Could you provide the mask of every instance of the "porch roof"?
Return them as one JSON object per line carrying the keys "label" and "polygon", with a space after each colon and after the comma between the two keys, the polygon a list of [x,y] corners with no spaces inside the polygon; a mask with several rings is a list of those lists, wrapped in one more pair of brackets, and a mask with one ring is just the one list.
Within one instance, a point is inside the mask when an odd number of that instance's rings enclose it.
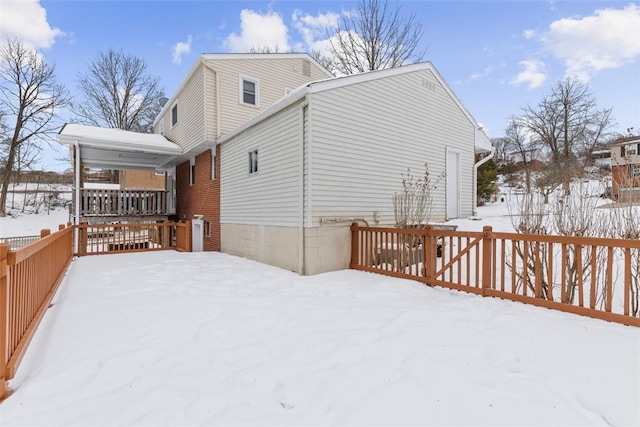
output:
{"label": "porch roof", "polygon": [[97,168],[155,170],[175,156],[182,154],[182,149],[176,144],[170,141],[161,135],[135,132],[75,124],[66,124],[59,133],[58,140],[61,144],[72,146],[78,144],[80,148],[80,157],[85,167]]}

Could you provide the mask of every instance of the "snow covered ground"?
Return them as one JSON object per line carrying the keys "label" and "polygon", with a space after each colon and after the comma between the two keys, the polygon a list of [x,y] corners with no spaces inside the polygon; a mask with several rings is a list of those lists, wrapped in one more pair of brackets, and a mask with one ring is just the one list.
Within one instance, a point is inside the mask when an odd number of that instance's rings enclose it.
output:
{"label": "snow covered ground", "polygon": [[[161,252],[85,257],[75,260],[35,336],[11,385],[15,393],[0,405],[0,425],[92,426],[131,425],[595,425],[640,426],[640,329],[516,303],[424,286],[416,282],[355,271],[343,271],[307,277],[222,253]],[[513,230],[505,203],[499,202],[477,209],[480,220],[456,219],[459,229],[476,230],[491,224],[497,232]],[[15,218],[0,218],[2,236],[7,224],[24,234],[23,221],[54,228],[61,220],[44,218],[26,221],[28,214]]]}
{"label": "snow covered ground", "polygon": [[343,271],[306,277],[222,253],[157,252],[87,257],[74,261],[65,281],[40,326],[15,379],[9,383],[16,392],[0,406],[2,425],[326,425],[382,424],[393,425],[640,425],[640,330],[550,310],[421,285],[416,282],[355,271]]}

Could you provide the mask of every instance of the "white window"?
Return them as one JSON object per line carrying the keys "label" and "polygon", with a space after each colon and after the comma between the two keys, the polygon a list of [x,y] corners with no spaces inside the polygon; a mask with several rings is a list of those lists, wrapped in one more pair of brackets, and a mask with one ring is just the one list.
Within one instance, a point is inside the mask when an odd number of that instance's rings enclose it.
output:
{"label": "white window", "polygon": [[191,158],[193,159],[190,159],[190,185],[194,185],[195,183],[195,162],[195,158]]}
{"label": "white window", "polygon": [[171,111],[171,127],[173,128],[178,122],[178,106],[177,102],[172,106]]}
{"label": "white window", "polygon": [[215,169],[216,161],[216,150],[214,147],[211,151],[211,178],[213,181],[216,177],[216,167]]}
{"label": "white window", "polygon": [[248,153],[249,167],[249,174],[253,174],[258,172],[258,151],[257,149]]}
{"label": "white window", "polygon": [[635,164],[630,166],[630,175],[633,177],[640,177],[640,164]]}
{"label": "white window", "polygon": [[240,76],[240,104],[259,106],[259,85],[258,80],[246,77]]}

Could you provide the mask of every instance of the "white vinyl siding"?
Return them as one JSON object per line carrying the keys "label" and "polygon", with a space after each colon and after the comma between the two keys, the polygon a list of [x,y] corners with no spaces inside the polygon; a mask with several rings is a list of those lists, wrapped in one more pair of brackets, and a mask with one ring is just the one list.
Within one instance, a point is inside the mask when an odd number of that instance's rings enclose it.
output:
{"label": "white vinyl siding", "polygon": [[[203,142],[205,136],[204,115],[204,81],[203,76],[204,72],[201,66],[190,78],[176,98],[179,102],[178,111],[178,121],[176,125],[167,127],[165,125],[164,135],[169,139],[182,147],[185,152]],[[171,106],[164,111],[161,120],[166,120],[167,125],[171,123],[172,108],[175,102]]]}
{"label": "white vinyl siding", "polygon": [[[423,70],[319,92],[312,96],[311,165],[311,206],[314,226],[319,225],[320,217],[334,213],[337,217],[352,212],[372,217],[374,211],[380,212],[381,226],[394,224],[392,195],[401,189],[402,174],[406,174],[409,167],[416,179],[424,174],[424,162],[428,163],[431,179],[436,180],[445,170],[445,156],[447,147],[460,150],[460,216],[471,215],[472,193],[472,174],[475,127],[464,114],[430,71]],[[444,220],[446,183],[444,177],[433,192],[433,220]]]}
{"label": "white vinyl siding", "polygon": [[[284,226],[295,226],[299,224],[300,203],[299,198],[299,110],[296,105],[280,112],[268,120],[250,129],[233,139],[221,145],[221,177],[221,223]],[[259,174],[248,174],[248,153],[257,149],[259,153]]]}
{"label": "white vinyl siding", "polygon": [[[294,88],[314,80],[326,79],[327,75],[311,62],[311,77],[304,76],[302,72],[302,58],[279,58],[277,59],[229,59],[210,61],[211,67],[218,72],[220,116],[220,135],[230,132],[242,124],[281,99],[285,88]],[[240,75],[259,81],[259,108],[239,103],[239,97],[241,80]]]}

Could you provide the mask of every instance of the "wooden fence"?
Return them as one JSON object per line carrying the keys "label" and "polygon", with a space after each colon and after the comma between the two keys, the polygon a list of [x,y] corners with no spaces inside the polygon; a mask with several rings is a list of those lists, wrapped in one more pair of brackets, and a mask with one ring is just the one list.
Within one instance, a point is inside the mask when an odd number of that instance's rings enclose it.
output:
{"label": "wooden fence", "polygon": [[80,256],[117,253],[174,249],[180,251],[191,251],[191,223],[155,222],[147,223],[95,224],[77,224],[79,245],[76,255]]}
{"label": "wooden fence", "polygon": [[58,232],[50,235],[49,230],[43,230],[41,239],[15,251],[9,251],[9,244],[0,244],[0,400],[8,394],[7,381],[14,377],[17,368],[26,350],[27,346],[57,289],[72,258],[72,227],[61,226]]}
{"label": "wooden fence", "polygon": [[[52,234],[47,230],[43,230],[39,240],[16,250],[10,250],[8,243],[0,244],[0,402],[10,393],[6,382],[14,377],[18,366],[35,331],[58,287],[74,255],[82,255],[174,249],[180,251],[191,251],[191,222],[181,223],[164,222],[144,224],[116,224],[60,226],[58,232]],[[73,233],[75,228],[78,232],[82,243],[78,254],[73,253]]]}
{"label": "wooden fence", "polygon": [[493,232],[491,227],[485,227],[482,232],[460,232],[428,228],[419,230],[408,229],[362,227],[355,223],[351,225],[352,249],[350,268],[421,281],[429,285],[436,285],[456,290],[517,301],[634,326],[640,326],[640,241],[624,239],[586,238],[559,236]]}

